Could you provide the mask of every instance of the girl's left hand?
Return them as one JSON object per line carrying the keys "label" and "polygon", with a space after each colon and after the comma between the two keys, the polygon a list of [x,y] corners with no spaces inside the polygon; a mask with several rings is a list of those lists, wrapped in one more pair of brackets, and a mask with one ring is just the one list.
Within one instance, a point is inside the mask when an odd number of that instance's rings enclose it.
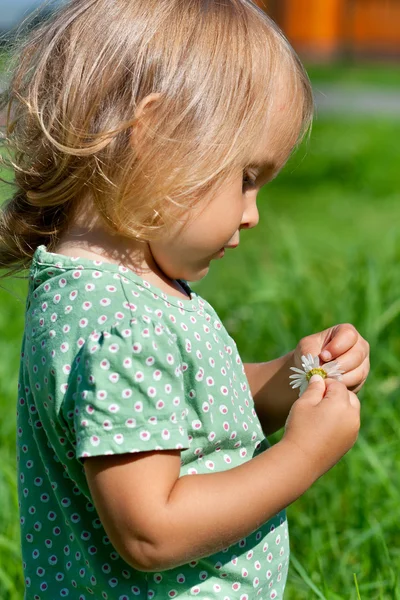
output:
{"label": "girl's left hand", "polygon": [[342,376],[342,381],[350,391],[357,393],[361,389],[365,382],[369,373],[370,368],[369,351],[370,349],[369,344],[359,333],[353,325],[347,323],[337,325],[318,333],[307,336],[301,339],[294,352],[294,362],[296,367],[301,369],[302,365],[301,356],[310,353],[315,357],[319,356],[322,368],[324,363],[335,359],[339,364],[339,366],[344,373]]}

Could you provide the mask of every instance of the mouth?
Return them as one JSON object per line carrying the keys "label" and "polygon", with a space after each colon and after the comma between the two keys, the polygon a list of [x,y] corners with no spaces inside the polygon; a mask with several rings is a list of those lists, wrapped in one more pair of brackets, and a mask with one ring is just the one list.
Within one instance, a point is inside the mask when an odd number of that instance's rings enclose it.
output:
{"label": "mouth", "polygon": [[220,249],[220,250],[215,253],[216,256],[223,257],[225,253],[225,249],[228,248],[232,249],[237,247],[240,244],[235,244],[233,245],[225,246]]}

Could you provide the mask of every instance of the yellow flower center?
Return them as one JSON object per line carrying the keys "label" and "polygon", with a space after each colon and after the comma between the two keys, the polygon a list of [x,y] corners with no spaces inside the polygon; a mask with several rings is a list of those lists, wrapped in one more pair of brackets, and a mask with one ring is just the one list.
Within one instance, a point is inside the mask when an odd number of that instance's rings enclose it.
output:
{"label": "yellow flower center", "polygon": [[309,381],[313,375],[319,375],[323,378],[327,378],[327,374],[325,370],[321,368],[313,368],[315,369],[311,369],[306,375],[307,381]]}

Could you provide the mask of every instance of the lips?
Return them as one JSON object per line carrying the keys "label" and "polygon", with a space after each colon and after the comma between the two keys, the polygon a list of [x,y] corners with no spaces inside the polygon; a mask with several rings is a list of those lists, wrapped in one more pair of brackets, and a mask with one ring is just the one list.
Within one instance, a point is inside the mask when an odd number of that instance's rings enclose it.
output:
{"label": "lips", "polygon": [[231,249],[235,248],[240,244],[234,244],[230,245],[227,245],[223,247],[218,251],[217,250],[216,255],[220,255],[223,256],[225,252],[225,249],[229,248]]}

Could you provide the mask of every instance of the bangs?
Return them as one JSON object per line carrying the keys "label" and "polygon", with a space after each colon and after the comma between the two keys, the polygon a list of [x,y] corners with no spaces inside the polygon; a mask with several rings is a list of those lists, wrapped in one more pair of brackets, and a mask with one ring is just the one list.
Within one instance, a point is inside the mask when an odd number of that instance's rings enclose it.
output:
{"label": "bangs", "polygon": [[314,102],[311,85],[307,74],[297,55],[278,27],[263,11],[249,3],[249,10],[242,13],[242,19],[235,19],[237,25],[241,25],[235,33],[238,47],[229,56],[233,70],[235,65],[242,75],[241,82],[234,82],[234,86],[237,91],[236,99],[240,98],[238,105],[243,106],[243,112],[235,114],[234,106],[227,107],[226,119],[225,123],[232,131],[236,130],[236,156],[230,155],[234,168],[250,159],[254,162],[255,158],[254,153],[266,131],[271,130],[271,124],[276,117],[278,107],[284,106],[285,117],[282,122],[276,139],[271,138],[271,145],[279,146],[278,154],[286,158],[302,140],[311,127],[314,111]]}

